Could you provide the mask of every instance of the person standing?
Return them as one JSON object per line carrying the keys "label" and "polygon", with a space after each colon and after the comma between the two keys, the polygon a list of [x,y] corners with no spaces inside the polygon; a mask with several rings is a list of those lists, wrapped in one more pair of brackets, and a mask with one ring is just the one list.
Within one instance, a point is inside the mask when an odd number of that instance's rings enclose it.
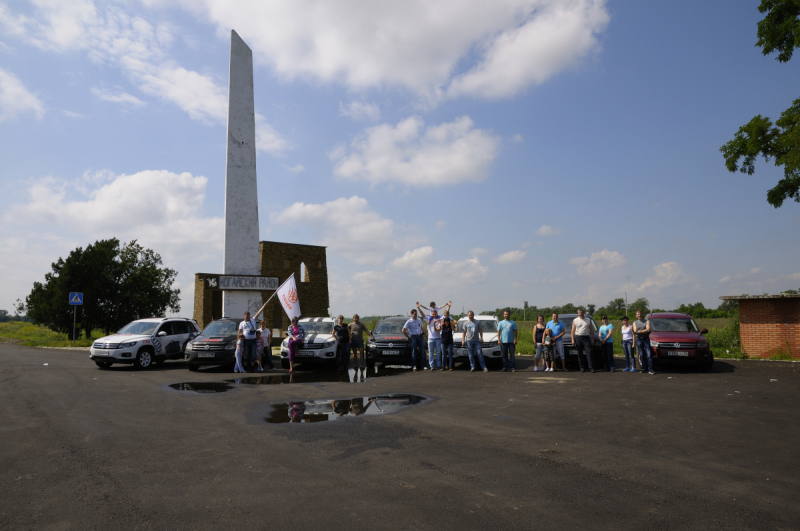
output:
{"label": "person standing", "polygon": [[244,368],[242,364],[242,360],[244,353],[244,334],[240,329],[238,332],[235,354],[236,361],[234,371],[236,373],[245,373]]}
{"label": "person standing", "polygon": [[603,346],[605,356],[606,370],[613,372],[616,370],[613,352],[614,350],[613,330],[616,328],[611,324],[610,324],[606,315],[602,315],[601,320],[602,324],[599,330],[599,338]]}
{"label": "person standing", "polygon": [[415,372],[418,367],[418,359],[422,361],[424,354],[423,327],[422,321],[417,316],[417,309],[412,309],[410,313],[410,317],[403,326],[402,333],[408,338],[410,342],[412,361],[412,368]]}
{"label": "person standing", "polygon": [[463,323],[463,341],[468,350],[470,365],[470,371],[475,371],[475,356],[480,362],[483,372],[488,372],[482,352],[483,332],[480,322],[474,319],[474,311],[468,311],[468,320]]}
{"label": "person standing", "polygon": [[[538,364],[540,359],[542,359],[543,351],[543,337],[546,329],[542,315],[537,315],[537,322],[532,331],[532,336],[535,346],[534,372],[538,370]],[[543,370],[547,371],[549,367],[546,359],[543,359]]]}
{"label": "person standing", "polygon": [[651,332],[649,320],[644,318],[641,309],[636,312],[637,320],[633,323],[634,332],[636,339],[636,346],[639,351],[640,363],[642,371],[647,371],[651,374],[655,374],[652,359],[652,355],[650,341],[649,337]]}
{"label": "person standing", "polygon": [[627,315],[622,318],[621,334],[622,336],[622,345],[626,361],[626,367],[622,372],[635,372],[635,366],[636,368],[635,360],[633,330],[633,326],[629,324],[629,319]]}
{"label": "person standing", "polygon": [[271,372],[275,370],[272,359],[271,332],[265,320],[262,320],[259,325],[259,330],[261,333],[261,337],[263,345],[263,350],[258,353],[259,357],[259,365],[262,369],[265,361]]}
{"label": "person standing", "polygon": [[554,359],[554,342],[552,338],[552,329],[545,328],[542,338],[543,342],[544,357],[545,365],[544,372],[554,372],[554,368],[555,364]]}
{"label": "person standing", "polygon": [[498,325],[498,342],[501,348],[501,353],[502,367],[501,372],[508,370],[515,373],[515,349],[517,341],[518,328],[515,322],[510,320],[510,315],[509,311],[504,311],[503,319]]}
{"label": "person standing", "polygon": [[[553,313],[551,321],[546,324],[546,328],[551,330],[554,354],[554,359],[560,358],[563,372],[568,372],[565,365],[565,358],[563,344],[563,337],[566,331],[564,324],[560,322],[558,313]],[[553,363],[553,367],[555,367],[555,360]]]}
{"label": "person standing", "polygon": [[585,317],[584,311],[581,307],[578,311],[578,316],[573,320],[571,334],[572,342],[578,349],[578,358],[580,371],[584,373],[584,367],[580,355],[582,349],[585,354],[590,372],[595,373],[593,365],[592,354],[591,350],[594,339],[595,330],[593,321],[589,318]]}
{"label": "person standing", "polygon": [[299,324],[298,317],[293,317],[287,333],[288,339],[288,354],[290,366],[289,372],[293,372],[293,361],[299,347],[302,344],[305,337],[305,331]]}
{"label": "person standing", "polygon": [[444,362],[441,370],[445,370],[445,365],[449,366],[449,371],[452,371],[454,367],[454,348],[453,333],[458,330],[458,324],[450,316],[450,311],[445,309],[441,324],[441,335],[442,347],[444,355]]}
{"label": "person standing", "polygon": [[243,333],[244,338],[243,349],[243,367],[254,365],[256,358],[256,331],[258,328],[255,319],[251,319],[251,315],[249,311],[244,312],[244,320],[239,324],[239,328]]}
{"label": "person standing", "polygon": [[371,331],[361,322],[358,314],[353,315],[353,321],[348,326],[350,337],[350,345],[356,364],[356,369],[361,368],[366,368],[366,361],[363,337],[363,332],[366,332],[374,341],[374,337]]}
{"label": "person standing", "polygon": [[350,349],[349,351],[350,338],[348,326],[344,323],[344,319],[343,315],[339,315],[336,323],[333,328],[333,333],[336,337],[337,341],[337,365],[341,371],[349,369]]}
{"label": "person standing", "polygon": [[427,323],[429,359],[429,365],[431,370],[442,369],[442,353],[441,326],[441,320],[436,309],[431,310],[431,315],[426,316],[421,307],[418,307],[419,312]]}

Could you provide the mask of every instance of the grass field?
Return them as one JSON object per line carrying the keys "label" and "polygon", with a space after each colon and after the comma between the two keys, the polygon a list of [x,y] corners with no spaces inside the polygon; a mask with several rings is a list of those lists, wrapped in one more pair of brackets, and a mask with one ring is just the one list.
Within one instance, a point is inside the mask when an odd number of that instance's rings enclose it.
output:
{"label": "grass field", "polygon": [[[55,332],[43,326],[37,325],[27,322],[12,321],[12,322],[0,323],[0,341],[5,342],[13,342],[29,346],[66,347],[72,347],[72,341],[67,334]],[[93,340],[105,335],[102,331],[96,330],[89,339],[81,337],[75,341],[75,347],[86,347],[91,346]]]}

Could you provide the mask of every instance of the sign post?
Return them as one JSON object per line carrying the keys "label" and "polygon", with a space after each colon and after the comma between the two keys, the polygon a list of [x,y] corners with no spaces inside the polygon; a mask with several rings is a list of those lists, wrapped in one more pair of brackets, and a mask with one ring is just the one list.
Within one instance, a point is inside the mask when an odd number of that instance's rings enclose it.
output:
{"label": "sign post", "polygon": [[73,347],[75,347],[76,325],[76,306],[83,305],[83,294],[79,292],[69,292],[69,304],[73,306],[73,329],[72,333],[73,337]]}

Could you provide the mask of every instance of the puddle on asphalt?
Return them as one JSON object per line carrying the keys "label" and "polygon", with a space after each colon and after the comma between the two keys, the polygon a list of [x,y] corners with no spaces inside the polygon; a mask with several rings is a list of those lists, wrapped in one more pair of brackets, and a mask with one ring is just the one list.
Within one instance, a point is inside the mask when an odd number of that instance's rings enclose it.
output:
{"label": "puddle on asphalt", "polygon": [[199,393],[222,393],[233,389],[233,386],[228,383],[220,382],[182,382],[180,383],[170,384],[169,387],[176,390],[183,391],[189,391]]}
{"label": "puddle on asphalt", "polygon": [[365,369],[358,370],[354,369],[338,372],[330,371],[326,372],[268,373],[258,376],[254,375],[225,380],[226,383],[253,385],[271,385],[301,383],[316,383],[337,382],[364,383],[373,378],[397,375],[407,371],[401,370],[401,366],[390,367],[375,367],[371,370]]}
{"label": "puddle on asphalt", "polygon": [[407,394],[388,394],[368,397],[358,397],[340,400],[336,399],[297,401],[272,405],[273,410],[264,420],[268,423],[305,423],[338,420],[345,417],[372,416],[384,415],[398,412],[414,406],[421,405],[427,398],[422,396]]}

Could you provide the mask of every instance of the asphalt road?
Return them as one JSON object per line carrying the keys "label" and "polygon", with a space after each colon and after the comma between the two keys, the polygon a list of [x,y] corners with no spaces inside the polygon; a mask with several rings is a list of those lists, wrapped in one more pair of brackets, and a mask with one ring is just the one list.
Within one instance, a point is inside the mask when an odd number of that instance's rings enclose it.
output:
{"label": "asphalt road", "polygon": [[[269,385],[233,385],[229,393],[205,394],[174,390],[167,384],[190,381],[220,381],[233,375],[209,369],[190,374],[183,363],[171,362],[144,372],[125,366],[99,370],[85,352],[44,350],[0,343],[0,529],[74,530],[102,529],[598,529],[800,529],[799,364],[717,361],[714,372],[664,371],[655,375],[619,373],[533,373],[529,361],[519,361],[517,373],[408,372],[355,384],[340,382]],[[402,392],[428,396],[425,404],[390,415],[350,417],[335,421],[301,424],[269,424],[264,421],[275,403],[306,399],[343,398]]]}

